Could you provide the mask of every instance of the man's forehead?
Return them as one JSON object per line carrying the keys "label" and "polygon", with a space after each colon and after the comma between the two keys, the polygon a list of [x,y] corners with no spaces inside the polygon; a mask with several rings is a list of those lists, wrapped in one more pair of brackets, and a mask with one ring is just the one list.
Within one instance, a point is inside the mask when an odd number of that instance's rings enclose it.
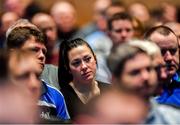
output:
{"label": "man's forehead", "polygon": [[22,48],[31,47],[37,47],[46,49],[45,45],[44,44],[44,43],[37,41],[35,37],[33,35],[30,39],[26,40],[26,41],[22,47]]}
{"label": "man's forehead", "polygon": [[151,57],[144,53],[138,53],[138,54],[134,56],[134,57],[127,60],[125,64],[126,65],[128,69],[139,68],[146,66],[151,66],[152,62],[151,58],[149,58]]}
{"label": "man's forehead", "polygon": [[165,47],[178,47],[178,42],[176,36],[172,33],[171,32],[168,36],[167,34],[166,36],[159,33],[154,33],[150,36],[150,40],[156,43],[160,48]]}

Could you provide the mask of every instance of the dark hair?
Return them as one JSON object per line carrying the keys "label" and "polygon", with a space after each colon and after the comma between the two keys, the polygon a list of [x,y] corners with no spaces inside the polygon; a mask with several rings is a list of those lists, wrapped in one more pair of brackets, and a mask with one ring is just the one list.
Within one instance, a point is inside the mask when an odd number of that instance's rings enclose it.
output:
{"label": "dark hair", "polygon": [[30,27],[17,27],[15,28],[14,28],[8,36],[6,40],[6,44],[8,49],[17,48],[21,48],[27,40],[31,38],[33,36],[35,37],[36,41],[41,43],[46,44],[46,42],[44,34],[40,31]]}
{"label": "dark hair", "polygon": [[9,53],[4,49],[0,49],[0,85],[4,83],[1,81],[6,80],[7,80],[9,71],[8,72],[8,67]]}
{"label": "dark hair", "polygon": [[112,1],[110,5],[111,6],[109,6],[106,8],[105,13],[107,17],[107,19],[111,17],[111,16],[113,16],[108,14],[108,10],[112,8],[117,8],[121,9],[121,7],[123,11],[120,12],[124,12],[126,9],[125,5],[123,5],[125,4],[118,0],[112,0]]}
{"label": "dark hair", "polygon": [[[108,29],[111,30],[112,30],[112,25],[113,21],[118,20],[129,20],[131,23],[133,20],[133,19],[129,14],[124,12],[119,12],[121,13],[117,13],[112,16],[108,21]],[[133,25],[133,24],[132,23],[132,25]]]}
{"label": "dark hair", "polygon": [[72,81],[73,77],[71,73],[70,75],[69,69],[70,71],[69,66],[68,52],[70,51],[70,50],[79,46],[86,45],[91,51],[96,61],[96,57],[92,49],[87,42],[80,38],[79,38],[72,40],[68,41],[64,41],[60,44],[59,57],[59,62],[58,73],[58,77],[59,83],[61,88],[63,88],[63,86],[68,84],[68,83]]}
{"label": "dark hair", "polygon": [[144,53],[147,54],[146,52],[139,48],[135,47],[132,46],[127,44],[128,43],[124,43],[120,45],[115,47],[111,52],[107,59],[107,64],[112,74],[116,77],[117,77],[121,76],[124,69],[125,64],[127,61],[128,60],[132,58],[138,54],[140,53]]}

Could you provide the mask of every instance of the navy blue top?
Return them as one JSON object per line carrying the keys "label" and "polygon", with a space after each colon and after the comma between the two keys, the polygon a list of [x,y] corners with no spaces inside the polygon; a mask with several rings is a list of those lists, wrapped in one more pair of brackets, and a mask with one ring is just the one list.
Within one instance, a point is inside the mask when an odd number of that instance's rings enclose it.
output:
{"label": "navy blue top", "polygon": [[172,81],[170,84],[170,86],[166,87],[168,86],[164,86],[163,91],[163,92],[159,97],[158,96],[156,100],[158,103],[171,105],[175,106],[180,107],[180,75],[179,77],[178,73],[177,73],[173,76]]}

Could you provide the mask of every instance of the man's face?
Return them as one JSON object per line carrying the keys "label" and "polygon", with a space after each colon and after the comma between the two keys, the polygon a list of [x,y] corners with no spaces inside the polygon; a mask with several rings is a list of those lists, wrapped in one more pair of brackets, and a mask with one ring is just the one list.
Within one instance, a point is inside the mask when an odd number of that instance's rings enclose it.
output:
{"label": "man's face", "polygon": [[159,53],[157,53],[157,54],[153,56],[153,61],[152,59],[153,68],[154,66],[157,73],[158,79],[159,86],[160,85],[161,85],[165,83],[166,83],[167,77],[167,68],[163,59],[162,55]]}
{"label": "man's face", "polygon": [[34,37],[32,37],[28,40],[27,40],[21,48],[21,49],[26,50],[28,50],[34,52],[34,53],[36,56],[38,60],[38,64],[39,64],[41,68],[41,73],[43,71],[45,63],[45,58],[46,60],[45,55],[47,52],[47,50],[44,44],[36,41]]}
{"label": "man's face", "polygon": [[112,30],[110,32],[110,36],[112,40],[114,45],[117,45],[122,43],[125,42],[129,41],[133,37],[134,33],[132,22],[128,20],[116,20],[112,22]]}
{"label": "man's face", "polygon": [[171,33],[167,36],[164,36],[158,33],[153,33],[150,38],[153,42],[154,42],[160,47],[163,58],[167,66],[167,73],[168,77],[172,77],[176,72],[178,70],[179,64],[179,52],[178,43],[177,39],[175,35]]}
{"label": "man's face", "polygon": [[61,2],[63,3],[58,3],[54,9],[52,11],[52,16],[54,19],[56,23],[58,28],[63,32],[66,33],[71,31],[74,27],[76,23],[76,14],[75,10],[72,5],[66,2]]}
{"label": "man's face", "polygon": [[46,15],[41,15],[41,16],[34,18],[33,23],[39,27],[46,36],[47,38],[48,43],[47,44],[48,47],[54,47],[55,43],[57,39],[57,30],[56,25],[53,19],[50,17]]}
{"label": "man's face", "polygon": [[150,95],[153,94],[156,88],[157,84],[157,76],[155,71],[153,67],[152,66],[151,60],[149,56],[143,53],[140,53],[138,54],[132,58],[126,61],[122,74],[120,77],[119,81],[121,86],[127,89],[132,90],[139,93],[140,95],[145,96],[145,97]]}
{"label": "man's face", "polygon": [[38,61],[34,56],[24,57],[20,59],[15,55],[13,57],[13,54],[10,58],[9,63],[10,77],[13,83],[28,90],[28,91],[33,99],[38,100],[40,95],[41,82],[39,76],[40,78],[41,71],[40,64],[39,66]]}

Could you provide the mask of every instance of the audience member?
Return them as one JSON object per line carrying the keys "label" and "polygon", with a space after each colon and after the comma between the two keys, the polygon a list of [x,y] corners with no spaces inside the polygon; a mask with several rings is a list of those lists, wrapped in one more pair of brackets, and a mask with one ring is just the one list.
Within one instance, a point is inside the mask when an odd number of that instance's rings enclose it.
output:
{"label": "audience member", "polygon": [[[44,65],[45,62],[43,61],[44,68],[42,74],[41,73],[41,78],[45,80],[48,83],[54,86],[59,89],[60,89],[60,87],[58,83],[59,83],[58,80],[58,69],[57,67],[53,65],[47,64]],[[13,30],[14,29],[17,27],[29,27],[35,30],[40,31],[38,27],[37,29],[37,26],[36,26],[28,21],[29,20],[24,19],[20,19],[17,21],[10,27],[9,28],[6,33],[6,39],[8,39],[9,35]],[[41,43],[44,48],[46,44],[46,40]],[[33,47],[35,44],[36,43],[33,43]],[[20,36],[23,34],[19,34]],[[8,49],[8,45],[6,45],[7,47]],[[45,54],[42,55],[45,56]],[[16,41],[15,39],[14,41]]]}
{"label": "audience member", "polygon": [[160,47],[163,58],[167,66],[167,78],[166,82],[163,83],[164,90],[163,92],[157,100],[160,103],[173,105],[178,106],[180,106],[180,101],[178,92],[179,90],[179,85],[178,87],[179,79],[179,45],[178,38],[174,32],[169,28],[165,26],[161,25],[161,26],[154,27],[149,30],[145,35],[145,38],[150,40],[154,42]]}
{"label": "audience member", "polygon": [[93,4],[93,17],[92,21],[88,22],[88,24],[87,24],[81,28],[81,33],[82,38],[86,38],[89,35],[99,30],[100,30],[104,31],[106,28],[106,23],[104,15],[106,10],[108,7],[112,2],[112,0],[95,0],[95,2]]}
{"label": "audience member", "polygon": [[180,112],[175,108],[168,106],[164,105],[160,105],[156,103],[152,100],[150,100],[150,98],[154,93],[158,84],[157,83],[157,76],[154,68],[153,68],[150,56],[144,51],[140,48],[134,47],[126,43],[124,44],[119,46],[112,50],[110,55],[108,58],[107,62],[110,69],[112,73],[113,79],[113,84],[116,88],[120,88],[134,93],[137,96],[144,98],[147,104],[149,111],[148,109],[148,114],[146,118],[144,123],[149,124],[166,124],[179,123],[180,121],[178,117]]}
{"label": "audience member", "polygon": [[154,43],[149,41],[135,40],[133,40],[127,43],[130,44],[132,46],[138,47],[142,49],[147,52],[147,54],[151,57],[152,63],[152,65],[155,69],[157,73],[158,78],[158,82],[157,93],[154,94],[156,95],[160,95],[162,92],[162,86],[164,83],[164,82],[167,78],[166,67],[165,63],[161,54],[160,48]]}
{"label": "audience member", "polygon": [[81,112],[82,107],[92,98],[100,94],[104,89],[108,88],[109,85],[106,84],[99,81],[96,81],[95,78],[97,63],[96,57],[94,53],[90,47],[87,43],[87,42],[79,38],[69,41],[65,41],[61,44],[60,49],[59,76],[59,83],[60,81],[61,90],[64,95],[67,104],[68,110],[72,119]]}
{"label": "audience member", "polygon": [[131,4],[130,4],[128,8],[129,14],[133,17],[137,18],[139,20],[144,24],[142,25],[146,25],[146,24],[150,19],[150,15],[149,10],[147,6],[141,2],[135,2]]}
{"label": "audience member", "polygon": [[58,65],[58,52],[59,48],[58,47],[60,46],[58,46],[60,42],[58,42],[57,29],[56,25],[52,17],[49,15],[45,13],[37,13],[37,14],[33,16],[32,21],[32,23],[36,25],[45,35],[47,39],[46,38],[47,42],[46,47],[48,51],[47,50],[46,58],[46,62],[47,64],[51,64]]}
{"label": "audience member", "polygon": [[61,42],[65,40],[67,40],[75,38],[78,36],[78,30],[79,30],[77,26],[77,15],[75,7],[70,2],[63,0],[65,1],[59,1],[54,3],[51,9],[51,12],[50,12],[57,25],[58,33],[58,37],[60,41]]}
{"label": "audience member", "polygon": [[16,21],[20,18],[19,17],[16,13],[12,12],[6,12],[2,14],[1,19],[1,28],[0,39],[1,43],[0,41],[0,47],[3,48],[4,48],[5,44],[4,46],[6,38],[5,35],[7,30],[10,26],[11,25]]}
{"label": "audience member", "polygon": [[[106,61],[105,61],[110,52],[111,48],[112,49],[119,44],[123,44],[121,43],[126,42],[132,39],[134,35],[133,19],[126,13],[121,12],[123,13],[121,13],[117,13],[112,16],[108,21],[108,33],[112,41],[112,46],[110,46],[107,44],[106,44],[108,48],[107,50],[106,48],[106,52],[103,52],[104,56],[100,55],[96,53],[98,58],[98,68],[96,78],[97,80],[102,81],[107,83],[111,83],[111,74],[106,64]],[[105,45],[104,41],[100,40],[102,41],[97,42],[102,45],[100,46],[105,46]],[[103,45],[102,43],[103,41]]]}
{"label": "audience member", "polygon": [[34,101],[38,101],[34,98],[32,98],[32,97],[25,87],[19,87],[14,85],[10,80],[10,73],[8,66],[9,56],[8,52],[3,49],[0,49],[0,109],[1,107],[0,114],[0,123],[3,124],[20,124],[24,123],[33,124],[38,122],[38,114],[37,103]]}
{"label": "audience member", "polygon": [[[22,50],[26,50],[32,52],[36,58],[37,62],[36,62],[38,66],[36,69],[35,71],[38,70],[40,76],[44,68],[45,58],[46,48],[44,44],[45,41],[43,33],[30,27],[17,27],[12,30],[7,39],[7,48],[9,51],[13,51],[15,49]],[[39,104],[40,106],[44,107],[41,112],[41,117],[45,119],[51,120],[51,116],[53,120],[53,117],[58,118],[62,120],[67,120],[70,118],[66,108],[63,95],[56,89],[53,87],[49,85],[42,79],[41,80],[41,89],[42,87],[43,91],[41,91],[41,96]],[[17,74],[13,75],[14,77],[20,75],[20,76],[16,78],[21,81],[21,77],[25,76],[26,79],[28,74],[28,73],[32,72],[30,71],[27,73],[25,69],[24,70],[23,69],[24,72],[20,74]],[[29,67],[30,70],[34,70],[32,64],[31,67]],[[20,65],[19,63],[16,65],[12,65],[18,68],[17,65],[21,66]],[[36,79],[38,75],[36,71]],[[29,68],[25,66],[24,69],[25,68]],[[23,63],[24,65],[27,63]],[[26,60],[28,59],[23,59]],[[29,75],[28,78],[29,80]]]}
{"label": "audience member", "polygon": [[39,77],[42,71],[40,65],[38,65],[38,61],[33,53],[31,53],[28,51],[18,51],[14,50],[9,52],[9,63],[8,61],[9,68],[9,75],[11,80],[14,84],[18,86],[22,86],[28,90],[31,95],[31,98],[37,101],[38,101],[40,94],[40,85],[41,85]]}
{"label": "audience member", "polygon": [[23,3],[23,0],[5,0],[3,4],[3,8],[5,12],[9,12],[10,11],[15,13],[20,17],[22,17],[24,13],[25,7]]}
{"label": "audience member", "polygon": [[175,21],[176,23],[177,19],[177,10],[176,6],[169,2],[162,2],[160,5],[161,10],[162,8],[162,22],[167,23],[165,22]]}
{"label": "audience member", "polygon": [[131,16],[129,14],[125,13],[118,13],[114,15],[108,20],[108,23],[109,35],[112,40],[113,44],[113,47],[117,46],[119,44],[123,44],[121,43],[126,42],[133,38],[134,33],[133,24],[133,20]]}
{"label": "audience member", "polygon": [[[102,10],[104,11],[100,13],[102,17],[102,19],[101,23],[97,23],[98,30],[89,35],[85,38],[92,48],[96,54],[96,55],[105,56],[105,58],[108,54],[109,55],[110,50],[112,46],[112,42],[108,35],[107,34],[108,30],[107,23],[108,19],[112,17],[114,14],[122,12],[125,12],[125,8],[122,3],[121,3],[118,1],[112,1],[112,3],[108,6],[106,10]],[[102,43],[103,40],[103,45]]]}
{"label": "audience member", "polygon": [[5,12],[9,12],[10,11],[16,13],[19,17],[29,19],[36,13],[41,11],[41,9],[39,5],[37,4],[36,3],[34,0],[5,0],[3,4],[3,8]]}

